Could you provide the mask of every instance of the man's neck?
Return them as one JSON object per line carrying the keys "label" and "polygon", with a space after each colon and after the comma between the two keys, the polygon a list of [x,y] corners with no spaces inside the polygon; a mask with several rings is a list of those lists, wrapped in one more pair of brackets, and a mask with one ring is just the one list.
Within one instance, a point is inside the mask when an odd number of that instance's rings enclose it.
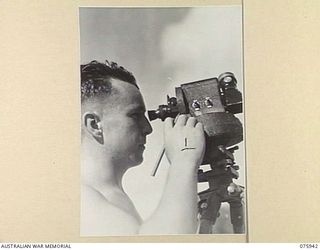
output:
{"label": "man's neck", "polygon": [[[140,221],[141,219],[134,206],[131,200],[128,196],[124,191],[122,185],[122,178],[124,174],[126,169],[123,168],[123,166],[119,166],[114,163],[106,153],[95,148],[90,145],[84,146],[83,144],[81,155],[81,177],[82,191],[87,192],[84,190],[90,190],[99,194],[103,196],[106,201],[124,211],[132,215]],[[85,199],[86,195],[81,197]]]}
{"label": "man's neck", "polygon": [[123,191],[122,182],[122,178],[126,170],[123,166],[118,165],[112,161],[112,157],[109,157],[107,153],[101,148],[93,147],[89,144],[85,145],[82,145],[81,160],[81,181],[83,185],[89,186],[101,192],[105,190],[114,190]]}

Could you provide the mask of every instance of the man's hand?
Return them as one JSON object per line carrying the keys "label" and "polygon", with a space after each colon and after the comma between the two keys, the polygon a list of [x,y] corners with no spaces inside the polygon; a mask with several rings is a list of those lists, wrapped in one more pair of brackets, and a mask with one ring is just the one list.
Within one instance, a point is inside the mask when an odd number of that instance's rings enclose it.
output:
{"label": "man's hand", "polygon": [[175,125],[173,118],[166,118],[165,123],[164,138],[166,155],[170,163],[176,160],[181,162],[181,160],[196,164],[198,166],[200,165],[203,159],[204,154],[205,150],[205,139],[203,127],[201,123],[197,122],[196,118],[185,115],[181,115],[176,120]]}

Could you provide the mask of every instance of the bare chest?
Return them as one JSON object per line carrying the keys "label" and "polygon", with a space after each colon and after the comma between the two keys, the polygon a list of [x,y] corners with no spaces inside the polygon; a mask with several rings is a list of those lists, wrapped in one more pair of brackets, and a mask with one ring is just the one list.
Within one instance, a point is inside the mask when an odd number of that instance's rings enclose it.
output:
{"label": "bare chest", "polygon": [[91,191],[89,192],[83,192],[81,200],[81,234],[85,236],[125,235],[132,235],[137,234],[141,223],[141,219],[130,199],[124,194],[110,194],[107,198],[101,194]]}

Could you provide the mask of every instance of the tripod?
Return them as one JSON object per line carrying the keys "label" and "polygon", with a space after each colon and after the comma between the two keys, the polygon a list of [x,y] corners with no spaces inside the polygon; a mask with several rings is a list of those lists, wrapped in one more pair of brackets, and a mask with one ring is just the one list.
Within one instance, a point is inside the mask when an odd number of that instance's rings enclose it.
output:
{"label": "tripod", "polygon": [[239,148],[237,146],[227,150],[224,146],[218,146],[219,154],[210,166],[212,170],[203,172],[203,170],[199,170],[198,175],[198,182],[208,182],[210,188],[198,194],[200,199],[199,203],[200,225],[199,234],[211,234],[213,225],[214,225],[219,214],[220,207],[222,202],[228,202],[230,206],[231,223],[233,226],[234,233],[239,234],[244,233],[244,207],[242,200],[243,187],[237,185],[233,183],[233,179],[237,179],[239,176],[237,170],[239,170],[239,166],[235,165],[233,153]]}

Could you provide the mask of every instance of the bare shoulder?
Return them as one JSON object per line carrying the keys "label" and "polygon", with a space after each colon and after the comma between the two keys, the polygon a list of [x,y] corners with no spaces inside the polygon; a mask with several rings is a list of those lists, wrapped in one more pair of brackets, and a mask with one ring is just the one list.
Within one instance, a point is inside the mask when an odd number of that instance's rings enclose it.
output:
{"label": "bare shoulder", "polygon": [[118,235],[132,235],[137,234],[140,226],[140,221],[138,217],[134,213],[129,210],[124,210],[108,201],[102,194],[95,190],[86,187],[82,187],[81,196],[81,236],[95,236]]}

